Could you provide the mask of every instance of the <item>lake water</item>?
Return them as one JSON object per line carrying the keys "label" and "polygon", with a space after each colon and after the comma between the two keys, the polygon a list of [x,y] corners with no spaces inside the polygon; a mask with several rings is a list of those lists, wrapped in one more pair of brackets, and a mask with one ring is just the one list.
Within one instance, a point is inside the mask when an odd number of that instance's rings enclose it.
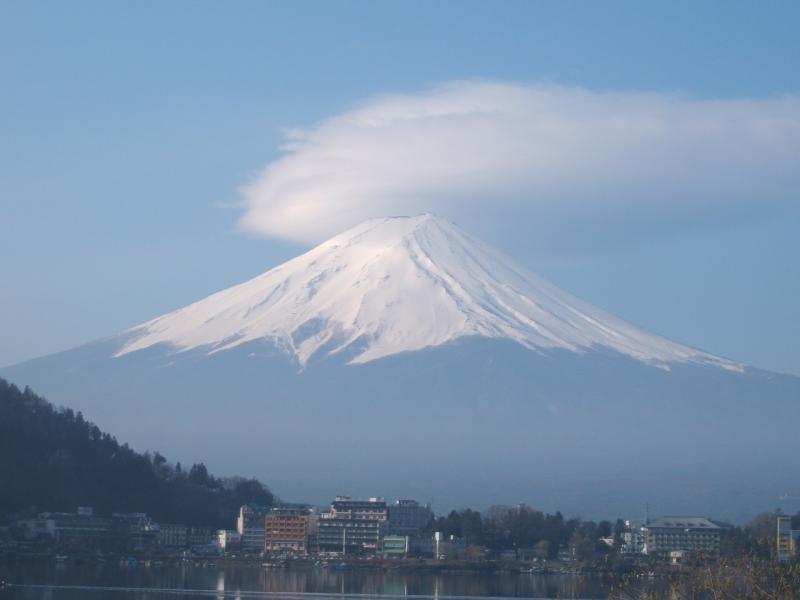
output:
{"label": "lake water", "polygon": [[259,566],[200,566],[191,564],[152,566],[124,566],[114,563],[75,565],[43,563],[19,565],[0,565],[0,579],[10,584],[0,591],[0,600],[90,600],[94,599],[129,600],[169,600],[199,598],[237,599],[258,598],[282,598],[292,600],[343,600],[382,596],[386,599],[407,597],[412,598],[606,598],[611,585],[601,577],[573,575],[444,573],[440,574],[403,573],[366,570],[335,570],[312,567],[304,568],[266,568]]}

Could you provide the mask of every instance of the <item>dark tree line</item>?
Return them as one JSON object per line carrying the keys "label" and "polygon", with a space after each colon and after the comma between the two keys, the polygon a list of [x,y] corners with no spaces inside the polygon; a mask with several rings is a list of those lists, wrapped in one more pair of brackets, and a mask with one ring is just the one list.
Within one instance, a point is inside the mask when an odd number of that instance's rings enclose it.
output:
{"label": "dark tree line", "polygon": [[576,558],[587,559],[610,552],[612,548],[600,539],[613,537],[618,548],[624,524],[619,520],[613,526],[608,520],[597,523],[576,518],[565,519],[561,513],[548,514],[523,506],[500,511],[496,514],[485,515],[470,509],[452,511],[446,516],[438,517],[431,526],[435,530],[464,539],[466,543],[485,547],[495,551],[514,549],[534,549],[541,558],[555,558],[560,548],[574,550]]}
{"label": "dark tree line", "polygon": [[0,521],[9,515],[50,511],[74,512],[77,506],[92,506],[100,515],[115,512],[146,512],[160,522],[226,528],[242,503],[269,505],[275,500],[270,491],[257,480],[240,478],[220,479],[211,475],[202,463],[193,465],[186,471],[178,464],[172,465],[159,453],[138,453],[85,419],[81,413],[64,408],[57,408],[27,388],[23,391],[0,378]]}
{"label": "dark tree line", "polygon": [[[724,533],[722,540],[721,554],[728,558],[737,558],[743,556],[772,560],[776,558],[777,517],[785,514],[779,509],[772,512],[765,512],[758,515],[751,520],[749,524],[743,527],[730,527]],[[792,516],[792,529],[800,529],[800,512]]]}
{"label": "dark tree line", "polygon": [[[471,509],[463,509],[435,518],[428,529],[461,538],[468,544],[482,546],[494,551],[521,549],[534,549],[537,555],[543,558],[556,558],[560,549],[568,550],[572,556],[580,560],[597,559],[619,550],[625,526],[622,520],[597,522],[575,518],[565,519],[560,512],[546,514],[525,506],[520,506],[485,515]],[[775,558],[775,540],[778,511],[758,515],[746,527],[727,525],[721,530],[720,554],[723,559],[738,559],[742,557],[751,557],[764,560]],[[792,529],[800,529],[800,512],[792,517]],[[611,545],[604,542],[603,538],[611,540]]]}

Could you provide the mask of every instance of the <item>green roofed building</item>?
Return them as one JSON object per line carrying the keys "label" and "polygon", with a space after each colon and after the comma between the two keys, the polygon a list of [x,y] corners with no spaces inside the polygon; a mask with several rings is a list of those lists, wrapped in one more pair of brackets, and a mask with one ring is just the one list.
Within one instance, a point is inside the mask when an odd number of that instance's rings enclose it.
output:
{"label": "green roofed building", "polygon": [[387,535],[382,540],[381,549],[381,553],[385,555],[404,556],[409,552],[409,539],[407,536],[393,535]]}

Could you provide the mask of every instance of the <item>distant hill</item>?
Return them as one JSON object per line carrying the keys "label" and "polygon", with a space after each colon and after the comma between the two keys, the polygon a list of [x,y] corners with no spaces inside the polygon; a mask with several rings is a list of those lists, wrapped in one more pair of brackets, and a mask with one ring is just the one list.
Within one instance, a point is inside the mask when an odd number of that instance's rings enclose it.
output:
{"label": "distant hill", "polygon": [[185,470],[170,464],[158,453],[138,453],[85,419],[80,412],[54,406],[27,387],[24,391],[0,378],[0,521],[13,513],[43,511],[74,511],[77,506],[92,506],[101,514],[132,511],[146,512],[159,521],[216,527],[230,527],[238,507],[245,503],[272,504],[274,495],[257,480],[238,478],[223,480],[210,476],[202,463]]}

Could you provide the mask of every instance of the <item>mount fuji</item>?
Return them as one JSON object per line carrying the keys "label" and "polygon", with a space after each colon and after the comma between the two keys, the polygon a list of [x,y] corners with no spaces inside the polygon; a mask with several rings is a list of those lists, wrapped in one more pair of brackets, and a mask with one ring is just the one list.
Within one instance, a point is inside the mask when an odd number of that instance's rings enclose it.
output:
{"label": "mount fuji", "polygon": [[800,504],[800,484],[793,467],[799,448],[800,378],[762,371],[647,333],[553,286],[446,220],[430,215],[369,220],[252,279],[104,340],[0,370],[0,375],[87,414],[102,427],[141,447],[156,448],[176,459],[201,454],[215,470],[248,471],[269,481],[284,497],[322,503],[336,493],[433,497],[441,507],[519,502],[599,516],[640,513],[645,502],[666,512],[699,511],[733,519],[780,504],[785,510]]}

